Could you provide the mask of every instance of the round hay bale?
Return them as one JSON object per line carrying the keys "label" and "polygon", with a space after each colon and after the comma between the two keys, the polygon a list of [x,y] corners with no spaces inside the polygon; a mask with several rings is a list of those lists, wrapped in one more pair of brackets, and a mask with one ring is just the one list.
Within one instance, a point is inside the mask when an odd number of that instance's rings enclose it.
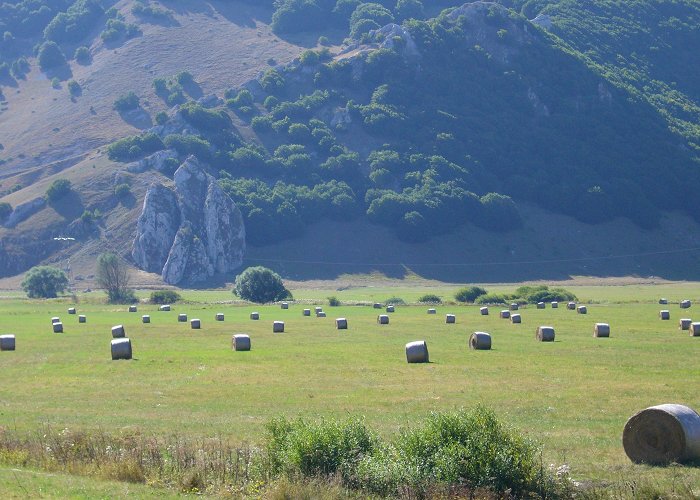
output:
{"label": "round hay bale", "polygon": [[76,308],[72,307],[68,309],[68,314],[73,315],[77,314],[76,313]]}
{"label": "round hay bale", "polygon": [[149,315],[143,315],[142,318],[142,323],[147,324],[149,324],[151,319]]}
{"label": "round hay bale", "polygon": [[322,312],[323,310],[323,308],[318,306],[314,308],[316,314],[317,313]]}
{"label": "round hay bale", "polygon": [[84,315],[79,315],[78,319],[79,323],[86,323],[86,316]]}
{"label": "round hay bale", "polygon": [[700,322],[694,322],[690,324],[689,328],[690,336],[695,337],[699,337],[700,335]]}
{"label": "round hay bale", "polygon": [[191,325],[191,329],[200,329],[201,327],[201,320],[199,319],[193,319],[190,321]]}
{"label": "round hay bale", "polygon": [[415,341],[406,344],[405,348],[407,361],[409,363],[429,363],[429,355],[426,341]]}
{"label": "round hay bale", "polygon": [[481,307],[480,310],[480,314],[484,316],[485,316],[489,315],[489,311],[488,307]]}
{"label": "round hay bale", "polygon": [[469,347],[474,350],[490,350],[492,345],[491,334],[484,332],[474,332],[469,339]]}
{"label": "round hay bale", "polygon": [[558,308],[559,306],[558,302],[557,301],[553,301],[552,303],[551,301],[551,308],[554,309]]}
{"label": "round hay bale", "polygon": [[285,325],[283,321],[274,321],[273,324],[273,333],[283,333]]}
{"label": "round hay bale", "polygon": [[16,346],[15,341],[15,335],[5,334],[7,335],[0,335],[0,351],[15,351]]}
{"label": "round hay bale", "polygon": [[543,302],[538,302],[536,306],[538,310],[539,309],[545,309],[545,303]]}
{"label": "round hay bale", "polygon": [[132,347],[130,339],[126,338],[119,338],[111,340],[111,352],[112,360],[128,360],[132,359]]}
{"label": "round hay bale", "polygon": [[519,314],[512,314],[510,318],[511,323],[514,324],[520,324],[521,322],[521,315]]}
{"label": "round hay bale", "polygon": [[510,317],[510,311],[508,310],[501,310],[500,313],[500,318],[503,319],[509,319]]}
{"label": "round hay bale", "polygon": [[381,303],[374,303],[373,306],[374,309],[381,309],[383,307]]}
{"label": "round hay bale", "polygon": [[129,306],[129,310],[128,308],[129,313],[136,313],[137,311],[137,306],[131,305],[133,306]]}
{"label": "round hay bale", "polygon": [[179,313],[181,314],[178,314],[178,322],[187,322],[188,318],[187,319],[187,314],[183,313]]}
{"label": "round hay bale", "polygon": [[311,310],[309,309],[304,309],[303,312],[303,316],[310,317],[311,315]]}
{"label": "round hay bale", "polygon": [[253,320],[259,320],[259,316],[260,317],[258,312],[251,312],[250,315],[250,319]]}
{"label": "round hay bale", "polygon": [[670,311],[668,310],[662,310],[659,312],[659,316],[661,320],[670,320]]}
{"label": "round hay bale", "polygon": [[568,302],[567,305],[567,309],[570,310],[575,310],[576,308],[576,303],[574,302]]}
{"label": "round hay bale", "polygon": [[456,322],[456,316],[453,314],[446,314],[445,321],[446,324],[455,324]]}
{"label": "round hay bale", "polygon": [[593,336],[597,338],[608,338],[610,335],[610,328],[609,324],[605,323],[596,323],[594,327],[594,331]]}
{"label": "round hay bale", "polygon": [[686,309],[691,307],[691,301],[686,299],[680,302],[680,308]]}
{"label": "round hay bale", "polygon": [[326,312],[322,311],[321,311],[316,314],[317,318],[326,318],[327,316]]}
{"label": "round hay bale", "polygon": [[58,322],[53,324],[53,332],[56,333],[63,333],[63,324],[60,322]]}
{"label": "round hay bale", "polygon": [[283,310],[289,309],[289,304],[286,302],[282,302],[281,305],[281,309],[285,309]]}
{"label": "round hay bale", "polygon": [[169,305],[162,305],[159,307],[159,311],[169,311],[171,310],[171,306]]}
{"label": "round hay bale", "polygon": [[388,305],[385,310],[386,310],[387,313],[394,313],[395,311],[395,306],[393,305]]}
{"label": "round hay bale", "polygon": [[509,308],[511,311],[515,311],[519,310],[519,304],[515,303],[511,303],[509,307]]}
{"label": "round hay bale", "polygon": [[553,327],[549,326],[539,326],[536,331],[536,337],[538,341],[545,342],[553,342],[555,339],[555,331]]}
{"label": "round hay bale", "polygon": [[59,317],[52,317],[51,322],[53,324],[60,323],[61,321]]}
{"label": "round hay bale", "polygon": [[689,330],[691,323],[692,323],[692,319],[688,318],[683,318],[679,320],[679,330],[685,331]]}
{"label": "round hay bale", "polygon": [[251,351],[251,340],[249,335],[245,334],[236,334],[232,336],[232,349],[235,351]]}
{"label": "round hay bale", "polygon": [[660,298],[658,302],[661,305],[666,305],[668,304],[668,300],[665,298]]}
{"label": "round hay bale", "polygon": [[700,415],[692,409],[686,406],[677,404],[664,404],[644,409],[632,416],[627,422],[623,431],[623,447],[628,457],[635,463],[664,464],[689,461],[700,458]]}
{"label": "round hay bale", "polygon": [[125,329],[123,325],[116,325],[111,328],[111,333],[113,338],[124,338],[126,337],[125,333]]}
{"label": "round hay bale", "polygon": [[384,325],[389,324],[389,316],[387,315],[379,315],[377,318],[377,323],[381,325]]}
{"label": "round hay bale", "polygon": [[437,309],[431,308],[427,310],[427,314],[432,315],[436,314],[436,310]]}
{"label": "round hay bale", "polygon": [[336,327],[338,330],[343,329],[348,329],[348,323],[346,318],[337,318],[335,321]]}
{"label": "round hay bale", "polygon": [[225,316],[224,313],[216,313],[215,318],[216,322],[217,321],[223,322],[225,320]]}
{"label": "round hay bale", "polygon": [[580,314],[587,314],[587,307],[582,305],[577,307],[577,313]]}

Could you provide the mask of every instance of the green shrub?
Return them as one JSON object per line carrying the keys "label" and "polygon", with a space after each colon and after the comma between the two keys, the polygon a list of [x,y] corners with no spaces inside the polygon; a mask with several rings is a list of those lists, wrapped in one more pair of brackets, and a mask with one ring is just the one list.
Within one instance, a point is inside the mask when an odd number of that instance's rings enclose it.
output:
{"label": "green shrub", "polygon": [[539,285],[537,286],[523,286],[516,289],[515,295],[529,303],[547,302],[556,301],[576,301],[577,297],[573,293],[561,288],[550,289],[547,285]]}
{"label": "green shrub", "polygon": [[516,298],[514,295],[504,294],[488,293],[478,297],[476,300],[476,303],[481,304],[504,304],[512,302]]}
{"label": "green shrub", "polygon": [[72,185],[70,181],[66,179],[57,179],[50,185],[46,192],[46,198],[49,203],[53,203],[59,200],[64,197],[72,191]]}
{"label": "green shrub", "polygon": [[116,185],[114,189],[114,193],[117,198],[124,198],[130,195],[131,195],[131,191],[130,186],[126,183],[122,183],[117,185]]}
{"label": "green shrub", "polygon": [[461,289],[457,291],[455,295],[455,299],[459,302],[467,302],[471,303],[475,302],[477,298],[488,293],[486,290],[480,287],[474,286],[469,286]]}
{"label": "green shrub", "polygon": [[154,304],[170,304],[175,303],[181,300],[182,298],[180,294],[172,290],[163,290],[151,292],[150,297],[150,302]]}
{"label": "green shrub", "polygon": [[72,80],[68,82],[67,87],[71,96],[75,97],[79,96],[82,92],[82,89],[80,85],[77,81],[73,80]]}
{"label": "green shrub", "polygon": [[159,125],[163,125],[168,122],[169,117],[166,111],[159,111],[155,116],[155,122]]}
{"label": "green shrub", "polygon": [[405,300],[399,297],[393,296],[388,298],[382,303],[386,304],[397,305],[406,305],[406,304]]}
{"label": "green shrub", "polygon": [[87,46],[81,46],[76,49],[74,54],[74,58],[78,64],[83,65],[88,65],[91,61],[91,55]]}
{"label": "green shrub", "polygon": [[66,65],[66,59],[64,54],[58,45],[55,42],[49,41],[42,44],[39,49],[38,56],[38,62],[42,72],[56,67]]}
{"label": "green shrub", "polygon": [[55,298],[58,293],[62,293],[68,285],[68,279],[66,275],[62,270],[49,266],[37,266],[30,269],[25,276],[21,284],[22,288],[30,298]]}
{"label": "green shrub", "polygon": [[12,213],[13,209],[10,203],[6,202],[0,202],[0,222],[4,221]]}
{"label": "green shrub", "polygon": [[341,305],[341,301],[338,298],[334,296],[331,296],[327,298],[329,306],[333,307],[337,307]]}
{"label": "green shrub", "polygon": [[114,109],[119,112],[124,112],[128,111],[133,110],[139,107],[140,99],[132,90],[126,94],[119,97],[114,101],[113,108]]}
{"label": "green shrub", "polygon": [[152,153],[159,150],[164,149],[165,146],[159,137],[153,133],[146,133],[139,136],[130,136],[119,140],[111,144],[107,148],[108,156],[111,160],[120,161],[132,161],[144,155]]}
{"label": "green shrub", "polygon": [[291,294],[285,287],[280,276],[271,270],[262,266],[246,268],[241,274],[236,277],[233,293],[244,300],[259,303],[267,303],[290,298]]}
{"label": "green shrub", "polygon": [[418,302],[423,303],[436,303],[434,304],[442,303],[442,298],[434,294],[426,294],[418,298]]}

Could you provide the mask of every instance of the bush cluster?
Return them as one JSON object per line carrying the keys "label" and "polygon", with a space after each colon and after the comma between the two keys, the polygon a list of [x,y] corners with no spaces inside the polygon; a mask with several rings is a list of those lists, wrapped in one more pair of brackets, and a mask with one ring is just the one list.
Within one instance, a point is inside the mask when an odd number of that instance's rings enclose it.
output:
{"label": "bush cluster", "polygon": [[150,297],[150,302],[154,304],[172,304],[177,302],[182,299],[181,295],[177,292],[172,290],[163,290],[151,292]]}

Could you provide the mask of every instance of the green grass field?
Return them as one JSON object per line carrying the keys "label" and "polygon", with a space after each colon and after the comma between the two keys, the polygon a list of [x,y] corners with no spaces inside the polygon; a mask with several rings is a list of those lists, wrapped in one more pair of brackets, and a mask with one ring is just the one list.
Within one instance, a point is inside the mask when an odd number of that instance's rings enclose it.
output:
{"label": "green grass field", "polygon": [[[291,303],[289,308],[214,303],[234,299],[228,291],[183,292],[188,303],[176,304],[171,312],[159,312],[156,305],[140,304],[138,313],[127,313],[127,307],[99,304],[99,294],[81,295],[77,313],[87,315],[87,324],[78,324],[78,317],[66,314],[71,299],[40,301],[21,299],[12,294],[0,299],[0,332],[17,335],[17,351],[0,353],[0,426],[23,434],[46,427],[111,431],[136,430],[153,435],[220,436],[238,443],[259,443],[268,419],[280,415],[305,417],[364,415],[368,424],[388,437],[434,410],[449,410],[484,403],[505,420],[544,445],[544,463],[569,464],[576,481],[613,482],[641,478],[670,489],[677,482],[700,485],[700,469],[691,467],[664,468],[632,465],[621,446],[622,427],[633,413],[651,405],[675,401],[699,409],[700,340],[678,330],[678,318],[692,317],[700,304],[683,311],[676,304],[681,298],[699,299],[699,284],[567,287],[590,305],[586,316],[561,308],[538,310],[532,305],[521,309],[522,325],[498,318],[499,307],[492,307],[490,316],[480,316],[478,306],[440,305],[436,316],[426,314],[427,305],[398,306],[388,326],[375,323],[379,311],[368,306],[328,307],[322,299],[331,294],[345,301],[377,301],[396,295],[409,302],[428,292],[450,298],[456,287],[366,287],[340,291],[294,290],[295,298],[305,303]],[[134,345],[134,361],[110,361],[110,327],[122,323]],[[405,362],[404,345],[413,340],[427,340],[432,363],[411,365]],[[467,348],[468,335],[478,330],[492,333],[493,350],[475,352]],[[231,335],[246,332],[252,337],[252,352],[232,352]],[[538,343],[534,335],[537,325],[553,325],[557,331],[555,343]],[[324,307],[328,318],[303,317],[301,312],[315,301]],[[611,339],[595,339],[592,335],[595,322],[611,323]],[[659,296],[668,296],[671,321],[658,320]],[[178,312],[203,321],[201,331],[176,321]],[[66,333],[52,334],[50,317],[61,316]],[[348,317],[349,330],[339,331],[334,328],[335,317]],[[286,321],[285,334],[272,334],[272,320]],[[445,313],[457,314],[456,325],[444,324]],[[259,310],[261,321],[250,321],[249,312]],[[213,321],[216,312],[226,313],[226,322]],[[151,314],[151,325],[141,324],[141,314]],[[488,291],[511,291],[516,287],[503,285]]]}

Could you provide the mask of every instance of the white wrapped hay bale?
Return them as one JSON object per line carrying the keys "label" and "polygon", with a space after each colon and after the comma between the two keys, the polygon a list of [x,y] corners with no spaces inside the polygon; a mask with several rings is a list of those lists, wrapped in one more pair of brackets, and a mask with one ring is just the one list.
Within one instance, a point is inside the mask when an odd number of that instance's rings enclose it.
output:
{"label": "white wrapped hay bale", "polygon": [[436,314],[436,309],[432,308],[430,308],[427,310],[427,314],[432,315]]}
{"label": "white wrapped hay bale", "polygon": [[668,304],[668,300],[665,298],[660,298],[658,302],[661,305],[666,305]]}
{"label": "white wrapped hay bale", "polygon": [[137,306],[133,305],[128,307],[130,308],[128,309],[129,313],[136,313],[137,311]]}
{"label": "white wrapped hay bale", "polygon": [[7,335],[0,335],[0,351],[15,351],[16,346],[15,339],[15,335],[5,334]]}
{"label": "white wrapped hay bale", "polygon": [[557,301],[552,301],[551,304],[551,308],[554,309],[558,308],[559,305]]}
{"label": "white wrapped hay bale", "polygon": [[700,322],[694,322],[690,324],[689,328],[690,336],[696,337],[700,337]]}
{"label": "white wrapped hay bale", "polygon": [[662,310],[659,312],[659,316],[661,320],[670,320],[670,311],[668,310]]}
{"label": "white wrapped hay bale", "polygon": [[445,323],[448,324],[455,324],[456,322],[456,316],[453,314],[446,314],[445,319]]}
{"label": "white wrapped hay bale", "polygon": [[86,323],[87,320],[85,315],[79,315],[78,319],[79,323]]}
{"label": "white wrapped hay bale", "polygon": [[610,335],[610,328],[609,324],[605,323],[596,323],[594,327],[594,332],[593,336],[597,338],[608,338]]}
{"label": "white wrapped hay bale", "polygon": [[519,310],[519,304],[515,303],[511,303],[509,307],[509,308],[511,311],[515,311]]}
{"label": "white wrapped hay bale", "polygon": [[545,309],[545,303],[543,302],[538,302],[536,306],[537,309]]}
{"label": "white wrapped hay bale", "polygon": [[521,322],[521,315],[519,314],[512,314],[510,320],[512,324],[520,324]]}
{"label": "white wrapped hay bale", "polygon": [[474,332],[469,339],[469,347],[474,350],[490,350],[492,343],[491,334],[484,332]]}
{"label": "white wrapped hay bale", "polygon": [[171,306],[169,305],[161,305],[159,308],[160,311],[164,311],[166,312],[171,310]]}
{"label": "white wrapped hay bale", "polygon": [[188,319],[187,314],[181,313],[179,314],[178,315],[178,322],[187,322]]}
{"label": "white wrapped hay bale", "polygon": [[406,357],[408,363],[429,363],[429,355],[426,341],[415,341],[406,344]]}
{"label": "white wrapped hay bale", "polygon": [[381,303],[374,303],[373,306],[374,309],[381,309],[383,307]]}
{"label": "white wrapped hay bale", "polygon": [[111,328],[111,333],[113,338],[122,338],[126,337],[125,333],[125,329],[123,325],[116,325]]}
{"label": "white wrapped hay bale", "polygon": [[60,323],[61,321],[59,317],[52,317],[51,319],[51,323],[53,324]]}
{"label": "white wrapped hay bale", "polygon": [[692,319],[688,318],[683,318],[679,320],[679,330],[685,331],[689,330],[691,323],[692,323]]}
{"label": "white wrapped hay bale", "polygon": [[63,324],[60,322],[58,322],[53,324],[53,332],[56,333],[63,333]]}
{"label": "white wrapped hay bale", "polygon": [[679,463],[700,459],[700,415],[691,408],[678,404],[663,404],[644,409],[631,417],[627,422],[623,431],[623,447],[628,457],[635,463],[660,464]]}
{"label": "white wrapped hay bale", "polygon": [[273,324],[273,333],[283,333],[285,328],[285,325],[283,321],[274,321]]}
{"label": "white wrapped hay bale", "polygon": [[304,309],[303,312],[303,316],[308,317],[312,316],[311,315],[311,310],[309,309]]}
{"label": "white wrapped hay bale", "polygon": [[232,349],[235,351],[251,351],[251,340],[249,335],[245,334],[236,334],[232,336]]}
{"label": "white wrapped hay bale", "polygon": [[387,315],[379,315],[377,318],[377,323],[381,325],[385,325],[389,324],[389,316]]}
{"label": "white wrapped hay bale", "polygon": [[335,321],[337,330],[338,329],[348,329],[348,322],[346,318],[337,318]]}
{"label": "white wrapped hay bale", "polygon": [[259,320],[259,316],[260,317],[258,312],[251,312],[250,315],[250,319],[253,320]]}
{"label": "white wrapped hay bale", "polygon": [[72,307],[68,309],[68,314],[71,315],[75,315],[76,313],[76,308]]}
{"label": "white wrapped hay bale", "polygon": [[142,323],[147,324],[149,324],[151,320],[150,315],[143,315],[142,318]]}
{"label": "white wrapped hay bale", "polygon": [[587,314],[587,307],[582,305],[577,307],[577,313],[580,314]]}
{"label": "white wrapped hay bale", "polygon": [[575,310],[577,305],[576,304],[575,302],[568,302],[567,305],[567,309],[570,310]]}
{"label": "white wrapped hay bale", "polygon": [[691,307],[691,301],[689,300],[682,300],[680,303],[680,308],[686,309]]}
{"label": "white wrapped hay bale", "polygon": [[508,310],[501,310],[500,313],[500,318],[503,319],[509,319],[510,317],[510,311]]}
{"label": "white wrapped hay bale", "polygon": [[553,342],[555,339],[555,331],[553,327],[549,326],[539,326],[536,331],[536,337],[538,341],[545,342]]}
{"label": "white wrapped hay bale", "polygon": [[132,360],[132,347],[130,339],[126,338],[116,338],[111,341],[111,352],[112,360]]}
{"label": "white wrapped hay bale", "polygon": [[327,316],[326,312],[322,311],[316,313],[316,317],[319,318],[326,318]]}
{"label": "white wrapped hay bale", "polygon": [[200,329],[201,327],[201,320],[199,319],[192,319],[190,323],[191,323],[191,329]]}
{"label": "white wrapped hay bale", "polygon": [[488,307],[481,307],[480,309],[480,313],[482,316],[486,316],[489,315],[489,311]]}
{"label": "white wrapped hay bale", "polygon": [[318,306],[314,308],[316,314],[323,311],[323,308]]}
{"label": "white wrapped hay bale", "polygon": [[281,305],[281,309],[285,309],[283,310],[289,309],[289,304],[286,302],[282,302]]}
{"label": "white wrapped hay bale", "polygon": [[389,313],[394,313],[395,311],[395,306],[393,305],[388,305],[386,308],[386,312]]}
{"label": "white wrapped hay bale", "polygon": [[225,320],[225,316],[224,313],[216,313],[215,318],[216,321],[222,322]]}

